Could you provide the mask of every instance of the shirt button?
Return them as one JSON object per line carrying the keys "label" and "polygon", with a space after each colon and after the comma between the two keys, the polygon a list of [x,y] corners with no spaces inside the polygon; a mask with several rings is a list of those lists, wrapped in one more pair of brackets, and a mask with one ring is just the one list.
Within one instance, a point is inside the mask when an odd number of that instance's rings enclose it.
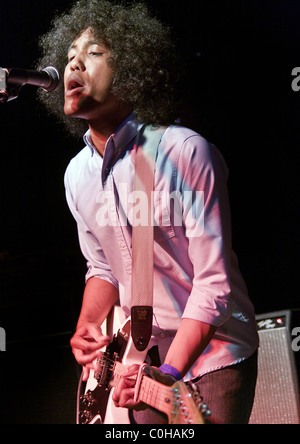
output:
{"label": "shirt button", "polygon": [[125,242],[121,242],[120,245],[121,249],[125,249],[126,247],[126,246]]}
{"label": "shirt button", "polygon": [[165,333],[161,333],[160,336],[162,339],[166,337],[166,334]]}

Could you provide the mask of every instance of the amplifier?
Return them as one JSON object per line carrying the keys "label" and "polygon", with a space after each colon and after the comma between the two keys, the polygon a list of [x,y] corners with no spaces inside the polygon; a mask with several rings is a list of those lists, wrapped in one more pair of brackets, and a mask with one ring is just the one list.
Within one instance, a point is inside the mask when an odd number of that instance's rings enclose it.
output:
{"label": "amplifier", "polygon": [[299,407],[299,377],[297,372],[296,359],[299,359],[299,353],[297,345],[300,341],[294,336],[300,329],[292,325],[292,321],[294,312],[291,310],[268,313],[256,316],[257,326],[260,339],[260,344],[258,362],[258,377],[255,397],[253,409],[249,424],[300,424]]}

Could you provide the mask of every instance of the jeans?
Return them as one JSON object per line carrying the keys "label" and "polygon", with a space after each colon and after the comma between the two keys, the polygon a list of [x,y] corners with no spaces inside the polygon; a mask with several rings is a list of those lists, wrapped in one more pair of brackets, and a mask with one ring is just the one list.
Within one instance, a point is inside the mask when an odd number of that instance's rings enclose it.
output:
{"label": "jeans", "polygon": [[[211,416],[207,419],[209,424],[248,424],[253,406],[257,376],[257,352],[241,363],[207,374],[195,381],[202,397],[211,412]],[[141,424],[167,424],[168,420],[165,416],[153,409],[147,409],[139,412],[131,412],[131,417],[132,423]]]}

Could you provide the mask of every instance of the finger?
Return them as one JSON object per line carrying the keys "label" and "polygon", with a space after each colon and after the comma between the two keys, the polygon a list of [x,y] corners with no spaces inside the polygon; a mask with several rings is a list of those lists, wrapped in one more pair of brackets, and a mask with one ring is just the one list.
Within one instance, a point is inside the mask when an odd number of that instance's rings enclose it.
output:
{"label": "finger", "polygon": [[108,336],[103,335],[102,330],[100,326],[96,324],[88,324],[84,329],[88,334],[91,338],[97,342],[101,343],[104,341],[110,341],[110,337]]}
{"label": "finger", "polygon": [[92,352],[101,348],[107,345],[108,345],[108,343],[104,341],[103,343],[96,342],[92,342],[89,340],[76,335],[72,338],[71,343],[71,347],[75,349],[79,349],[85,352],[86,353]]}
{"label": "finger", "polygon": [[135,383],[135,380],[127,380],[123,375],[118,382],[114,389],[113,395],[113,399],[116,400],[118,400],[121,394],[122,390],[129,387],[134,387]]}
{"label": "finger", "polygon": [[88,380],[90,372],[90,369],[84,366],[83,365],[82,381],[85,382]]}
{"label": "finger", "polygon": [[120,395],[119,401],[118,402],[118,406],[122,408],[132,408],[136,406],[136,404],[134,401],[135,389],[133,388],[126,388],[128,389],[123,389]]}
{"label": "finger", "polygon": [[100,335],[96,334],[97,330],[90,330],[88,333],[87,329],[79,329],[72,338],[70,342],[72,347],[83,350],[86,352],[94,351],[108,345],[110,341],[110,336],[103,336],[102,333]]}
{"label": "finger", "polygon": [[112,398],[114,402],[117,407],[125,406],[125,405],[132,397],[132,405],[134,405],[133,400],[134,397],[136,380],[134,379],[122,377],[119,382],[117,386],[114,389],[112,396]]}
{"label": "finger", "polygon": [[[92,366],[93,361],[94,361],[98,358],[101,351],[97,350],[93,352],[89,353],[86,353],[79,349],[72,349],[74,356],[77,362],[81,365],[85,366],[89,364],[91,364]],[[93,367],[90,368],[94,368],[94,365]]]}
{"label": "finger", "polygon": [[120,379],[114,390],[112,397],[113,400],[118,407],[119,403],[123,391],[128,388],[134,388],[136,383],[136,378],[132,378],[138,374],[140,367],[140,365],[132,365],[126,370]]}
{"label": "finger", "polygon": [[88,324],[77,330],[72,339],[72,340],[76,340],[80,338],[81,338],[87,341],[102,343],[103,341],[106,342],[110,340],[110,337],[107,335],[103,335],[102,332],[101,327],[100,327],[96,324]]}
{"label": "finger", "polygon": [[128,368],[123,374],[122,376],[125,378],[128,378],[134,376],[138,374],[140,369],[140,365],[135,364],[128,367]]}
{"label": "finger", "polygon": [[134,388],[123,387],[119,387],[114,389],[113,393],[112,398],[114,402],[117,407],[123,407],[127,406],[127,403],[130,402],[133,404],[133,402],[135,390]]}

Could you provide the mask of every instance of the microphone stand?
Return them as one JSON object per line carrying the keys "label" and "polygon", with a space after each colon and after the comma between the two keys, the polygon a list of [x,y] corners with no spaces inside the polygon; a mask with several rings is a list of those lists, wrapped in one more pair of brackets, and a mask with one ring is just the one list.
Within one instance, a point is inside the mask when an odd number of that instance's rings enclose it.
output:
{"label": "microphone stand", "polygon": [[17,99],[20,91],[23,85],[21,84],[8,83],[7,76],[8,76],[8,72],[5,68],[0,68],[0,103],[5,103],[12,100]]}

